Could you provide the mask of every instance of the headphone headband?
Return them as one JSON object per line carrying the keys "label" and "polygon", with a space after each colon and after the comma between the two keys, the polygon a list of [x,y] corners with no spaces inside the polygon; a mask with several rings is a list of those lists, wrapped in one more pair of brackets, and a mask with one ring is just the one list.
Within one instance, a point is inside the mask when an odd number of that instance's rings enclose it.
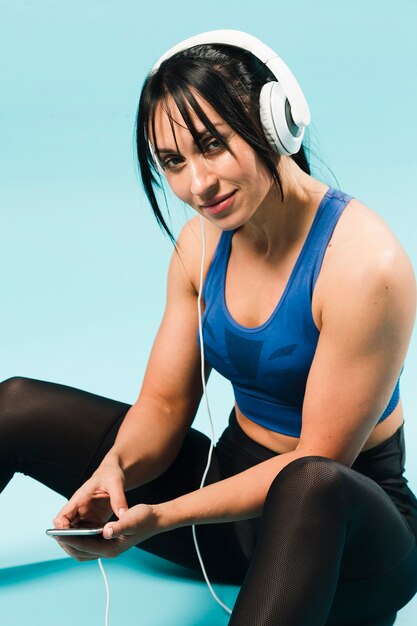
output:
{"label": "headphone headband", "polygon": [[270,69],[283,88],[291,107],[291,115],[296,125],[300,127],[308,126],[311,120],[309,108],[303,93],[296,79],[286,64],[271,48],[255,37],[247,33],[236,30],[213,30],[190,37],[172,47],[160,57],[152,69],[152,73],[156,72],[162,62],[179,52],[197,45],[215,43],[231,45],[245,49],[252,53]]}

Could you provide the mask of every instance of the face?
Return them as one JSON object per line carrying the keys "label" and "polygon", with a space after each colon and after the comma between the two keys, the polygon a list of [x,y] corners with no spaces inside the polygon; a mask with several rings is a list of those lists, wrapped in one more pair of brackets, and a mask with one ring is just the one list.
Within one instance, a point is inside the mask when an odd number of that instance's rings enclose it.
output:
{"label": "face", "polygon": [[236,158],[217,141],[207,130],[194,112],[190,108],[190,115],[197,131],[200,134],[204,152],[200,152],[173,99],[169,95],[168,104],[174,127],[178,150],[168,116],[162,105],[158,105],[155,114],[155,139],[150,133],[151,143],[158,146],[167,182],[176,196],[220,228],[225,230],[237,228],[247,222],[266,201],[272,186],[272,177],[253,149],[237,134],[224,121],[208,103],[196,94],[194,94],[200,106],[235,154]]}

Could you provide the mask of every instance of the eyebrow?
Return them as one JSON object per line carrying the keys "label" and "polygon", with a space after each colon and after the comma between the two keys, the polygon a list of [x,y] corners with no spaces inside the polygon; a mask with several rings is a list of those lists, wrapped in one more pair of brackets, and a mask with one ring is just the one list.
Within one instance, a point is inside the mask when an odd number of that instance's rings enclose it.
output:
{"label": "eyebrow", "polygon": [[[163,148],[159,148],[158,151],[160,154],[171,153],[176,153],[176,149]],[[205,130],[199,133],[197,133],[198,138],[200,139],[207,135],[212,133],[206,128]],[[223,122],[218,122],[213,124],[215,128],[227,125]]]}

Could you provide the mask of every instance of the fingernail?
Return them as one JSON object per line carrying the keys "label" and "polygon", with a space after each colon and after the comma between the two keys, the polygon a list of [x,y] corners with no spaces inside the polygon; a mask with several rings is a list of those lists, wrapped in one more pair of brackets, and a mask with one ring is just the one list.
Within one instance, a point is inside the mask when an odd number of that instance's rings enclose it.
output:
{"label": "fingernail", "polygon": [[118,513],[119,517],[121,517],[126,511],[126,509],[124,508],[119,508]]}
{"label": "fingernail", "polygon": [[113,535],[113,528],[110,528],[106,531],[105,538],[110,539]]}

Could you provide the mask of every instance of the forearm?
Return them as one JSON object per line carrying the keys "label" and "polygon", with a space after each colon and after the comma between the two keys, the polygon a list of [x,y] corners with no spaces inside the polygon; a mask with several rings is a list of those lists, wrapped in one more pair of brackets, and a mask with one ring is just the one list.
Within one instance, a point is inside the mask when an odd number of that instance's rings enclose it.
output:
{"label": "forearm", "polygon": [[157,527],[161,532],[193,524],[229,522],[261,516],[266,496],[272,482],[282,469],[292,461],[305,455],[298,450],[276,456],[234,476],[207,486],[170,501],[154,505]]}
{"label": "forearm", "polygon": [[172,463],[178,454],[183,440],[180,429],[176,425],[175,417],[168,407],[162,406],[160,402],[150,397],[143,397],[129,409],[120,427],[113,446],[104,458],[101,465],[116,463],[121,467],[125,475],[125,487],[126,491],[147,483],[161,475]]}

